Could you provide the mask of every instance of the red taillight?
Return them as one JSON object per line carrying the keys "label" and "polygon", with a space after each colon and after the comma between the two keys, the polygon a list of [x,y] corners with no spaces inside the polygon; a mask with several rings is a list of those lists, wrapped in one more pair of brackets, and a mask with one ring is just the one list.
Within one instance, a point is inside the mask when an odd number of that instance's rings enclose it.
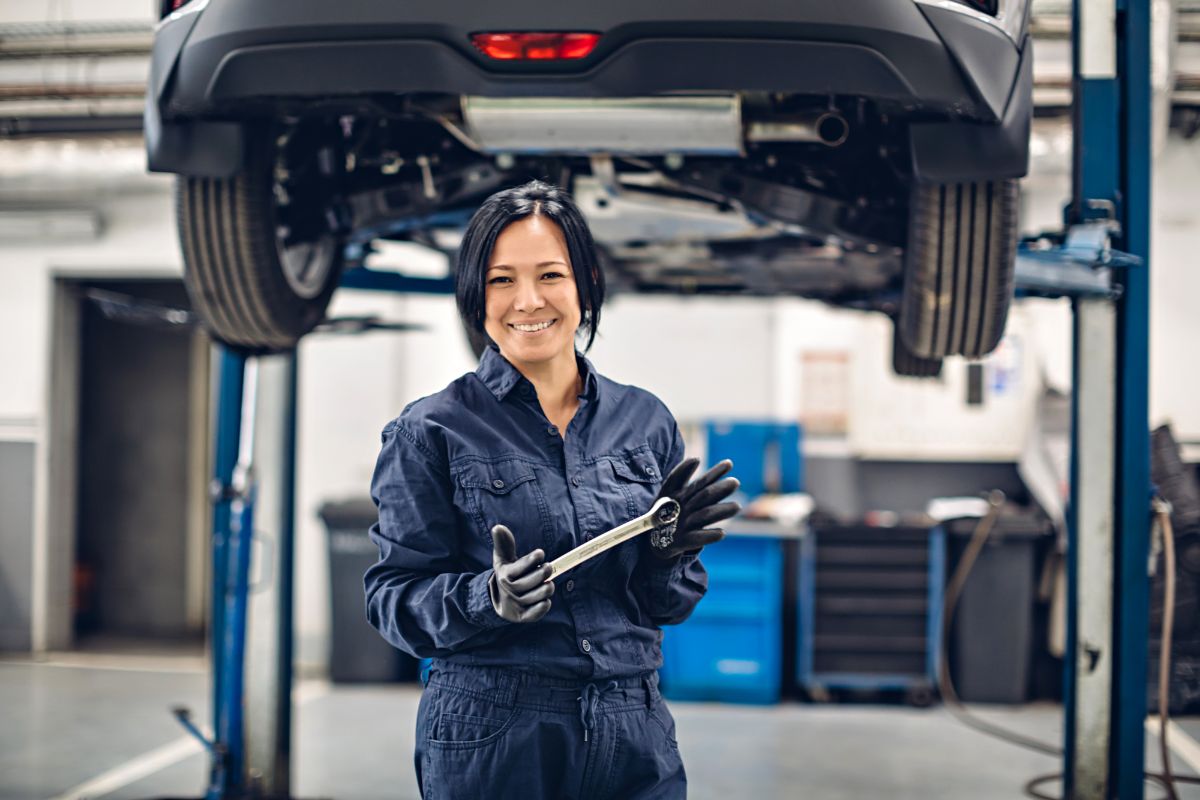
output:
{"label": "red taillight", "polygon": [[601,35],[594,33],[484,33],[472,35],[472,42],[479,51],[491,58],[499,60],[573,60],[585,58],[593,51]]}

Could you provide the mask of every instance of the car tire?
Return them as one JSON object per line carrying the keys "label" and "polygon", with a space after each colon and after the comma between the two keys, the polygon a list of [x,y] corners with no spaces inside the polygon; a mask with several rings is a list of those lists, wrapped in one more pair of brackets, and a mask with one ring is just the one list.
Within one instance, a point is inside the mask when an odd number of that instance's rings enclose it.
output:
{"label": "car tire", "polygon": [[922,358],[934,359],[949,355],[979,358],[993,351],[1001,339],[1012,297],[1017,233],[1018,183],[1015,179],[956,184],[918,183],[912,188],[899,330],[910,352]]}
{"label": "car tire", "polygon": [[924,358],[913,353],[904,342],[898,327],[893,330],[892,344],[892,369],[897,376],[919,378],[935,378],[941,375],[943,364],[943,358]]}
{"label": "car tire", "polygon": [[176,212],[183,253],[185,285],[194,306],[208,330],[220,342],[247,352],[264,353],[288,350],[322,320],[342,270],[344,242],[342,235],[326,230],[307,243],[283,244],[278,235],[282,221],[275,176],[278,139],[262,131],[260,135],[248,135],[246,158],[242,170],[229,178],[179,177],[176,182]]}

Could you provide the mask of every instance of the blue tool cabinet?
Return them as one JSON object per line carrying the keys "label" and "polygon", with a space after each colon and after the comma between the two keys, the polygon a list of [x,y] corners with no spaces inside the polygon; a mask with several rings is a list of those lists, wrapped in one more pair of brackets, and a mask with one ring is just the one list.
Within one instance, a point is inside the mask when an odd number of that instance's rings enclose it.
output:
{"label": "blue tool cabinet", "polygon": [[704,549],[702,558],[710,578],[709,591],[685,624],[664,629],[663,653],[664,663],[660,676],[664,694],[671,699],[770,704],[779,701],[782,673],[783,540],[771,537],[733,535]]}
{"label": "blue tool cabinet", "polygon": [[800,553],[797,678],[800,686],[810,691],[825,689],[897,689],[911,692],[910,697],[932,698],[939,656],[946,539],[942,528],[850,526],[821,526],[802,540]]}

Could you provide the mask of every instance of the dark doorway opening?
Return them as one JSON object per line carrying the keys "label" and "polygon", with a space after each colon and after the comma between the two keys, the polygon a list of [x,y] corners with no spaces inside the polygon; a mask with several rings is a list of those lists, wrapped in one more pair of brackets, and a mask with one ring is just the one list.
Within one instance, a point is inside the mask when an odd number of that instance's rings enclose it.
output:
{"label": "dark doorway opening", "polygon": [[205,428],[208,411],[209,340],[197,330],[144,323],[130,318],[112,318],[87,297],[89,288],[182,309],[190,308],[181,280],[121,280],[78,283],[79,321],[78,431],[73,624],[76,647],[87,650],[134,650],[202,647],[207,614],[206,557],[207,506],[204,500],[208,461]]}

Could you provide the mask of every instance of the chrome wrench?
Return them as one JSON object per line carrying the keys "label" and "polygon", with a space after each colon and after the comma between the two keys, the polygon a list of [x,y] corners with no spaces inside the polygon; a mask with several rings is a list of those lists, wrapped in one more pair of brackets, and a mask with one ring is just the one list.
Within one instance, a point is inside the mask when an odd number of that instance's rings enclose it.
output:
{"label": "chrome wrench", "polygon": [[677,522],[680,514],[680,504],[673,499],[664,497],[659,499],[645,514],[616,527],[575,548],[551,562],[551,573],[547,580],[552,580],[596,556],[638,535],[649,531],[672,526]]}

